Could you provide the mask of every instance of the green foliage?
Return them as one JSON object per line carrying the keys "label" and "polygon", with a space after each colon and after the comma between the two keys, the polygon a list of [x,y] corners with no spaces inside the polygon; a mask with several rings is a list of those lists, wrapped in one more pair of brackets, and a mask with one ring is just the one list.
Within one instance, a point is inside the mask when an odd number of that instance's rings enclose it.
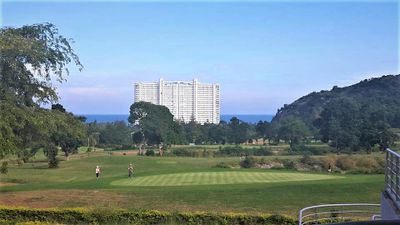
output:
{"label": "green foliage", "polygon": [[173,119],[173,115],[169,111],[167,107],[159,105],[155,105],[147,102],[137,102],[132,104],[130,108],[130,115],[128,120],[132,125],[136,125],[138,130],[137,132],[142,132],[144,137],[145,144],[152,145],[157,145],[162,143],[167,144],[179,144],[184,142],[183,134],[180,126]]}
{"label": "green foliage", "polygon": [[217,156],[267,156],[272,155],[272,151],[269,148],[265,147],[264,147],[244,148],[238,145],[234,145],[236,146],[229,146],[220,148],[216,153]]}
{"label": "green foliage", "polygon": [[71,153],[76,153],[79,146],[81,146],[85,137],[85,128],[83,123],[76,117],[71,113],[67,113],[63,107],[59,104],[58,104],[62,109],[53,108],[51,112],[51,118],[54,122],[53,128],[55,129],[51,131],[50,138],[55,145],[60,147],[64,153],[67,158]]}
{"label": "green foliage", "polygon": [[146,151],[145,155],[148,156],[155,156],[155,151],[152,149],[150,149]]}
{"label": "green foliage", "polygon": [[273,124],[278,123],[284,118],[292,116],[300,117],[303,122],[316,134],[316,129],[314,125],[314,121],[319,118],[321,113],[324,109],[324,106],[329,104],[331,102],[340,99],[346,99],[354,102],[359,105],[370,105],[377,109],[385,109],[387,122],[392,127],[400,127],[400,75],[387,75],[377,78],[368,79],[347,87],[340,88],[336,87],[329,91],[314,92],[300,98],[291,104],[287,105],[280,109],[278,111],[272,122]]}
{"label": "green foliage", "polygon": [[240,144],[245,142],[250,138],[249,133],[249,129],[250,129],[248,124],[240,120],[236,117],[232,117],[229,124],[230,130],[231,131],[229,137],[230,142],[236,144]]}
{"label": "green foliage", "polygon": [[357,104],[356,102],[346,99],[339,99],[332,101],[324,107],[319,119],[315,123],[320,130],[320,133],[322,141],[327,142],[339,152],[347,148],[353,151],[357,151],[363,148],[370,152],[374,145],[379,145],[381,150],[383,150],[393,144],[396,137],[394,133],[390,131],[390,126],[387,120],[387,112],[379,108],[375,108],[374,104],[369,103],[364,105]]}
{"label": "green foliage", "polygon": [[256,125],[255,129],[259,137],[262,137],[265,141],[265,139],[269,139],[268,140],[271,145],[271,141],[274,137],[274,131],[272,126],[271,123],[270,123],[266,121],[259,121]]}
{"label": "green foliage", "polygon": [[49,169],[50,168],[57,168],[58,166],[59,161],[56,157],[58,152],[58,148],[57,147],[53,145],[49,145],[45,150],[45,153],[48,158]]}
{"label": "green foliage", "polygon": [[240,162],[240,166],[243,168],[253,168],[255,165],[257,161],[254,157],[252,157],[246,156],[245,159]]}
{"label": "green foliage", "polygon": [[[54,78],[59,82],[63,81],[68,72],[65,66],[73,61],[81,70],[82,66],[77,56],[71,47],[68,39],[60,35],[54,25],[46,23],[15,28],[5,27],[0,29],[0,132],[0,159],[10,154],[16,154],[25,163],[41,147],[46,148],[51,145],[56,145],[61,147],[63,151],[68,152],[76,147],[76,139],[79,138],[75,131],[79,130],[80,122],[74,122],[73,115],[67,116],[63,107],[59,104],[53,105],[53,111],[41,108],[39,104],[57,101],[58,97],[51,82]],[[56,162],[54,152],[51,146],[48,150],[51,166],[55,166]]]}
{"label": "green foliage", "polygon": [[0,173],[3,174],[7,174],[8,172],[8,162],[7,161],[3,161],[0,167]]}
{"label": "green foliage", "polygon": [[106,123],[100,128],[99,133],[99,144],[103,146],[125,146],[125,148],[131,145],[132,144],[131,137],[131,130],[128,126],[124,121],[115,121],[117,122]]}
{"label": "green foliage", "polygon": [[233,214],[235,213],[225,214],[197,213],[169,213],[152,210],[133,211],[117,210],[101,210],[65,209],[36,209],[14,208],[6,208],[2,207],[0,210],[0,218],[6,221],[20,222],[29,221],[34,221],[56,223],[79,224],[123,224],[150,225],[175,224],[198,225],[206,225],[210,224],[219,225],[255,225],[259,224],[294,225],[297,223],[292,219],[278,215],[259,215]]}
{"label": "green foliage", "polygon": [[237,166],[235,163],[220,162],[216,164],[215,167],[218,168],[233,168]]}
{"label": "green foliage", "polygon": [[47,23],[43,24],[38,24],[16,28],[6,27],[0,29],[0,70],[2,71],[0,75],[0,100],[9,100],[17,102],[24,105],[31,106],[38,102],[51,102],[58,99],[54,88],[51,84],[51,77],[53,73],[58,81],[63,81],[65,73],[68,75],[67,64],[73,61],[81,70],[82,66],[78,57],[74,52],[70,45],[69,40],[58,33],[58,29],[52,24]]}
{"label": "green foliage", "polygon": [[307,127],[303,121],[298,118],[294,117],[288,117],[281,120],[277,128],[278,138],[286,141],[289,142],[291,150],[294,150],[294,147],[302,143],[310,133]]}
{"label": "green foliage", "polygon": [[215,152],[213,150],[209,150],[202,148],[176,148],[172,149],[166,153],[166,156],[170,156],[189,157],[213,157],[215,156]]}

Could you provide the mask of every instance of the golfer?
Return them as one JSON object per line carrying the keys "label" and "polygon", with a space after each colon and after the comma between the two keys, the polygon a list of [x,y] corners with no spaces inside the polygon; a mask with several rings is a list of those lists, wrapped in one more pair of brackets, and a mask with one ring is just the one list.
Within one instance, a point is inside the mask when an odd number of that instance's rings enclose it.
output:
{"label": "golfer", "polygon": [[95,170],[96,174],[96,178],[98,179],[101,171],[99,166],[97,165]]}
{"label": "golfer", "polygon": [[129,164],[128,169],[128,177],[131,178],[133,177],[133,168],[132,164]]}

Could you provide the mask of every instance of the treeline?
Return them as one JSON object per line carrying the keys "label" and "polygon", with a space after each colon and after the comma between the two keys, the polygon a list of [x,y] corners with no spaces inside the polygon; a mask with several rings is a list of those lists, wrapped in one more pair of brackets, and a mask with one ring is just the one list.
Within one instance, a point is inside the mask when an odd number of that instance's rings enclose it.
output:
{"label": "treeline", "polygon": [[[328,144],[333,152],[353,152],[363,150],[370,152],[374,150],[384,149],[393,145],[398,136],[391,127],[386,116],[386,111],[371,104],[366,105],[345,99],[339,99],[324,106],[319,118],[313,121],[315,128],[310,128],[298,117],[291,116],[283,118],[279,122],[271,123],[267,121],[260,121],[256,124],[249,124],[234,117],[228,122],[222,121],[218,124],[205,123],[200,125],[193,120],[188,123],[174,121],[173,116],[166,107],[144,102],[133,103],[130,110],[129,124],[122,122],[99,124],[95,122],[87,125],[88,134],[91,145],[103,147],[111,147],[115,149],[126,149],[133,145],[137,147],[143,154],[146,147],[157,146],[162,152],[172,145],[183,145],[193,144],[197,145],[212,144],[231,144],[235,145],[257,141],[263,144],[276,145],[282,142],[288,143],[290,147],[289,152],[294,154],[299,153],[321,154],[326,153],[326,149],[321,149],[304,145],[311,142],[323,142]],[[227,155],[242,154],[241,149],[236,147],[231,149],[227,148],[220,150],[218,154],[223,155],[228,151]],[[176,155],[186,155],[195,153],[184,153],[188,150],[174,150]],[[250,155],[257,155],[257,153],[251,153]]]}

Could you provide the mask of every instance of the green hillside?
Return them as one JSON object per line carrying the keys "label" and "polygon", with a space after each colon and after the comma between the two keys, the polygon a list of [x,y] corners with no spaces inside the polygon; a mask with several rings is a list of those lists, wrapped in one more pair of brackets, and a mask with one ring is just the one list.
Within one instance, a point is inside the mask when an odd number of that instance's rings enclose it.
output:
{"label": "green hillside", "polygon": [[302,97],[290,104],[280,108],[271,122],[276,123],[285,118],[292,116],[301,118],[309,127],[313,128],[313,123],[319,116],[324,107],[332,101],[338,99],[349,99],[361,105],[365,105],[385,109],[387,120],[392,127],[400,127],[400,75],[386,75],[381,77],[368,79],[362,81],[356,84],[346,87],[339,87],[335,86],[329,91],[324,90],[319,92],[314,92]]}

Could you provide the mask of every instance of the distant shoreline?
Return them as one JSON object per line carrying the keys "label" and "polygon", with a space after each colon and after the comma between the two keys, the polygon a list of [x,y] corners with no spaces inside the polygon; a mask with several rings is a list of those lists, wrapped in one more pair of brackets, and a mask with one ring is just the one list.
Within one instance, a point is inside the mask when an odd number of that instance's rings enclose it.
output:
{"label": "distant shoreline", "polygon": [[[121,121],[127,121],[129,115],[127,114],[79,114],[79,116],[84,116],[87,118],[86,123],[88,123],[96,121],[100,123],[110,122]],[[271,115],[265,114],[266,115],[256,114],[222,114],[220,118],[225,121],[228,122],[232,117],[236,117],[241,120],[248,123],[252,123],[254,124],[261,120],[270,122],[274,116],[275,115]]]}

